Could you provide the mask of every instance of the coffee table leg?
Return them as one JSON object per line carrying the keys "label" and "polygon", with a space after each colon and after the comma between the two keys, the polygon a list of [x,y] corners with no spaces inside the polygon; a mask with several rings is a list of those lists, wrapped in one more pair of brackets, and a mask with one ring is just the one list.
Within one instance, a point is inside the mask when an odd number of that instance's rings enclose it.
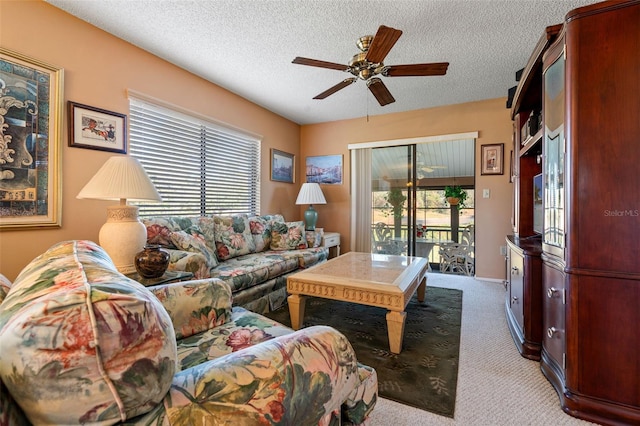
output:
{"label": "coffee table leg", "polygon": [[401,352],[403,339],[405,322],[406,316],[406,312],[388,311],[386,315],[387,324],[390,350],[393,353],[398,354]]}
{"label": "coffee table leg", "polygon": [[424,302],[425,299],[426,285],[427,278],[425,274],[417,290],[417,298],[419,302]]}
{"label": "coffee table leg", "polygon": [[295,294],[293,294],[287,297],[289,307],[290,317],[293,330],[299,330],[302,325],[303,317],[304,319],[305,303],[306,298],[307,297]]}

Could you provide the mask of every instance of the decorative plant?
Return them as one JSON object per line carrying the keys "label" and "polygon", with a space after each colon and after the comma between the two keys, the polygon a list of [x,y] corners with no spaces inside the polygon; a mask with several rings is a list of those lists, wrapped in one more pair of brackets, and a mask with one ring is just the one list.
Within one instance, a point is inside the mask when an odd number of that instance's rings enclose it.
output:
{"label": "decorative plant", "polygon": [[394,219],[394,233],[396,237],[400,237],[401,227],[401,221],[403,213],[404,207],[404,203],[407,198],[403,193],[401,188],[391,188],[385,197],[386,203],[390,206]]}
{"label": "decorative plant", "polygon": [[459,186],[445,186],[445,197],[451,205],[457,205],[453,199],[457,199],[458,201],[457,203],[458,209],[465,207],[465,203],[467,196],[467,192]]}

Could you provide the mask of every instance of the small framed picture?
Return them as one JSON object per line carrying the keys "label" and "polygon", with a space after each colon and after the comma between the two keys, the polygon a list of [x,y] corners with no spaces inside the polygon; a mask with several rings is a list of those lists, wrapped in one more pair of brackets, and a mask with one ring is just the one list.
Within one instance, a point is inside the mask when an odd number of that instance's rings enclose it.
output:
{"label": "small framed picture", "polygon": [[294,183],[295,179],[295,155],[274,149],[271,149],[271,180],[288,183]]}
{"label": "small framed picture", "polygon": [[504,144],[492,144],[490,145],[481,145],[481,175],[504,175]]}
{"label": "small framed picture", "polygon": [[126,115],[89,106],[70,101],[68,102],[69,122],[69,146],[126,154]]}
{"label": "small framed picture", "polygon": [[343,156],[341,155],[325,155],[323,156],[314,156],[306,158],[306,181],[311,183],[328,184],[342,184]]}

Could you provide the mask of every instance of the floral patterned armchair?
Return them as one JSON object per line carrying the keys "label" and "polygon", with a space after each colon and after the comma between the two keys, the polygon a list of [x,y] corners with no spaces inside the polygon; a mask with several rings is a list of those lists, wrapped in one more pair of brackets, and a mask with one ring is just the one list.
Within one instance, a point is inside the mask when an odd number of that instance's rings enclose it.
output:
{"label": "floral patterned armchair", "polygon": [[329,327],[310,327],[296,332],[263,316],[231,305],[231,288],[223,281],[215,278],[175,283],[147,288],[119,273],[104,251],[96,244],[86,241],[67,241],[56,245],[30,263],[12,284],[0,281],[0,424],[102,424],[177,425],[219,424],[287,424],[306,425],[363,424],[377,401],[377,379],[375,370],[358,363],[351,345],[343,335]]}

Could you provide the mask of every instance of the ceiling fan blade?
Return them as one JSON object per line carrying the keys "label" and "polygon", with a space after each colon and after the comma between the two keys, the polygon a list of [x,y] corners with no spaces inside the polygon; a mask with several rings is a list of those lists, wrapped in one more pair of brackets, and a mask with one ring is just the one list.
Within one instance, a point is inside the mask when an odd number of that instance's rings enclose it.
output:
{"label": "ceiling fan blade", "polygon": [[367,52],[366,60],[373,63],[379,63],[383,61],[402,34],[402,31],[387,26],[381,25],[378,30]]}
{"label": "ceiling fan blade", "polygon": [[389,77],[416,76],[432,76],[445,75],[447,71],[449,63],[447,62],[440,63],[411,64],[405,65],[397,65],[387,66],[382,72],[383,75]]}
{"label": "ceiling fan blade", "polygon": [[347,65],[324,61],[306,58],[300,57],[296,57],[291,63],[297,64],[317,67],[324,68],[333,69],[341,71],[348,71],[349,67]]}
{"label": "ceiling fan blade", "polygon": [[381,79],[377,78],[373,78],[367,81],[367,86],[382,107],[383,106],[395,102],[395,100]]}
{"label": "ceiling fan blade", "polygon": [[353,83],[358,79],[354,77],[353,78],[349,78],[344,80],[336,85],[319,94],[312,99],[323,99],[348,86]]}

